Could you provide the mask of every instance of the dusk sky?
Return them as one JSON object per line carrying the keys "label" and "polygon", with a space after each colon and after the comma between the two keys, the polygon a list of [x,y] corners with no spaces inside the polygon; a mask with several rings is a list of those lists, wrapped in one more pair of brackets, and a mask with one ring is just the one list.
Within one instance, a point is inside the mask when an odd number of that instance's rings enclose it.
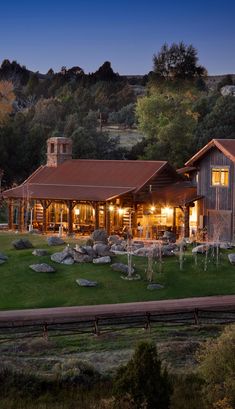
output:
{"label": "dusk sky", "polygon": [[7,58],[11,60],[15,59],[21,64],[26,65],[29,69],[46,73],[50,67],[57,71],[64,65],[68,67],[78,65],[87,72],[95,71],[105,60],[111,61],[114,71],[123,74],[146,74],[152,69],[152,57],[154,53],[158,52],[162,44],[183,41],[187,44],[191,43],[197,48],[200,64],[204,65],[210,74],[235,73],[235,1],[229,0],[220,1],[216,0],[181,1],[123,0],[115,1],[109,0],[74,0],[40,1],[16,0],[6,1],[2,0],[0,11],[1,15],[0,34],[0,60]]}

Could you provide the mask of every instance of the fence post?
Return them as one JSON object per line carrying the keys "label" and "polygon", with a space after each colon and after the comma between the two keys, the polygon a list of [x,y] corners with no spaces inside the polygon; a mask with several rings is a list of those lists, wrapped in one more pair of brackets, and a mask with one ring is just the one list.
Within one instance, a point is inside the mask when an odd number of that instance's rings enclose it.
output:
{"label": "fence post", "polygon": [[144,329],[147,331],[147,330],[151,331],[151,314],[148,312],[146,312],[146,321]]}
{"label": "fence post", "polygon": [[101,335],[100,334],[98,323],[99,319],[96,317],[95,316],[94,330],[94,334],[97,336]]}
{"label": "fence post", "polygon": [[197,308],[195,308],[194,311],[194,317],[195,325],[199,325],[199,312]]}

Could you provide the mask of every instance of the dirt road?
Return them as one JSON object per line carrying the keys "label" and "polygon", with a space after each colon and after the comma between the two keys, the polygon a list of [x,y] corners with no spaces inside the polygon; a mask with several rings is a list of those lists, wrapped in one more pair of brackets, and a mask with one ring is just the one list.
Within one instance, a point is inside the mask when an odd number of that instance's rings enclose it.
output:
{"label": "dirt road", "polygon": [[152,313],[163,314],[175,312],[183,312],[192,311],[196,309],[211,310],[231,310],[235,311],[235,295],[231,295],[229,296],[217,296],[179,299],[156,301],[113,304],[82,306],[64,307],[52,308],[0,311],[0,326],[9,325],[24,325],[30,323],[40,323],[44,322],[51,323],[75,322],[88,320],[97,317],[112,317],[120,315],[134,315],[146,313]]}

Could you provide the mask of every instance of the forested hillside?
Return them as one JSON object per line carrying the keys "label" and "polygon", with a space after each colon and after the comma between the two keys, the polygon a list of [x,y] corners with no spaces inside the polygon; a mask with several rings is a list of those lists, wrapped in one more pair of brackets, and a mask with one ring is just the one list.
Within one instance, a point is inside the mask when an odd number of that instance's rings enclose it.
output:
{"label": "forested hillside", "polygon": [[[153,59],[153,71],[142,77],[121,76],[114,72],[109,62],[105,62],[96,72],[87,74],[78,66],[70,68],[62,67],[60,72],[54,73],[51,68],[47,74],[34,73],[14,61],[3,60],[0,69],[0,145],[1,149],[0,168],[4,173],[2,179],[2,187],[5,188],[19,183],[41,164],[45,161],[45,142],[49,136],[65,136],[73,139],[73,158],[126,159],[155,159],[168,160],[177,167],[182,166],[187,158],[212,138],[235,138],[235,96],[222,96],[219,89],[226,84],[232,85],[234,80],[230,77],[224,78],[213,92],[206,87],[206,69],[198,65],[197,52],[194,47],[181,43],[168,46],[166,43]],[[108,126],[118,126],[119,130],[136,129],[144,135],[143,140],[135,144],[129,143],[120,145],[118,137],[113,137],[107,132]]]}

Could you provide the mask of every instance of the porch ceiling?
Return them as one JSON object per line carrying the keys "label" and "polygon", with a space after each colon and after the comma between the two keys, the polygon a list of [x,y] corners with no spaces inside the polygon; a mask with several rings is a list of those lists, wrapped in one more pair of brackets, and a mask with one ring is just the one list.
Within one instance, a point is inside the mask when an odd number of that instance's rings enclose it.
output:
{"label": "porch ceiling", "polygon": [[150,200],[154,203],[159,203],[166,206],[168,205],[173,206],[183,206],[188,205],[193,202],[201,199],[203,196],[197,195],[197,188],[191,184],[187,182],[181,182],[170,185],[166,187],[160,188],[155,192],[151,192],[150,196]]}

